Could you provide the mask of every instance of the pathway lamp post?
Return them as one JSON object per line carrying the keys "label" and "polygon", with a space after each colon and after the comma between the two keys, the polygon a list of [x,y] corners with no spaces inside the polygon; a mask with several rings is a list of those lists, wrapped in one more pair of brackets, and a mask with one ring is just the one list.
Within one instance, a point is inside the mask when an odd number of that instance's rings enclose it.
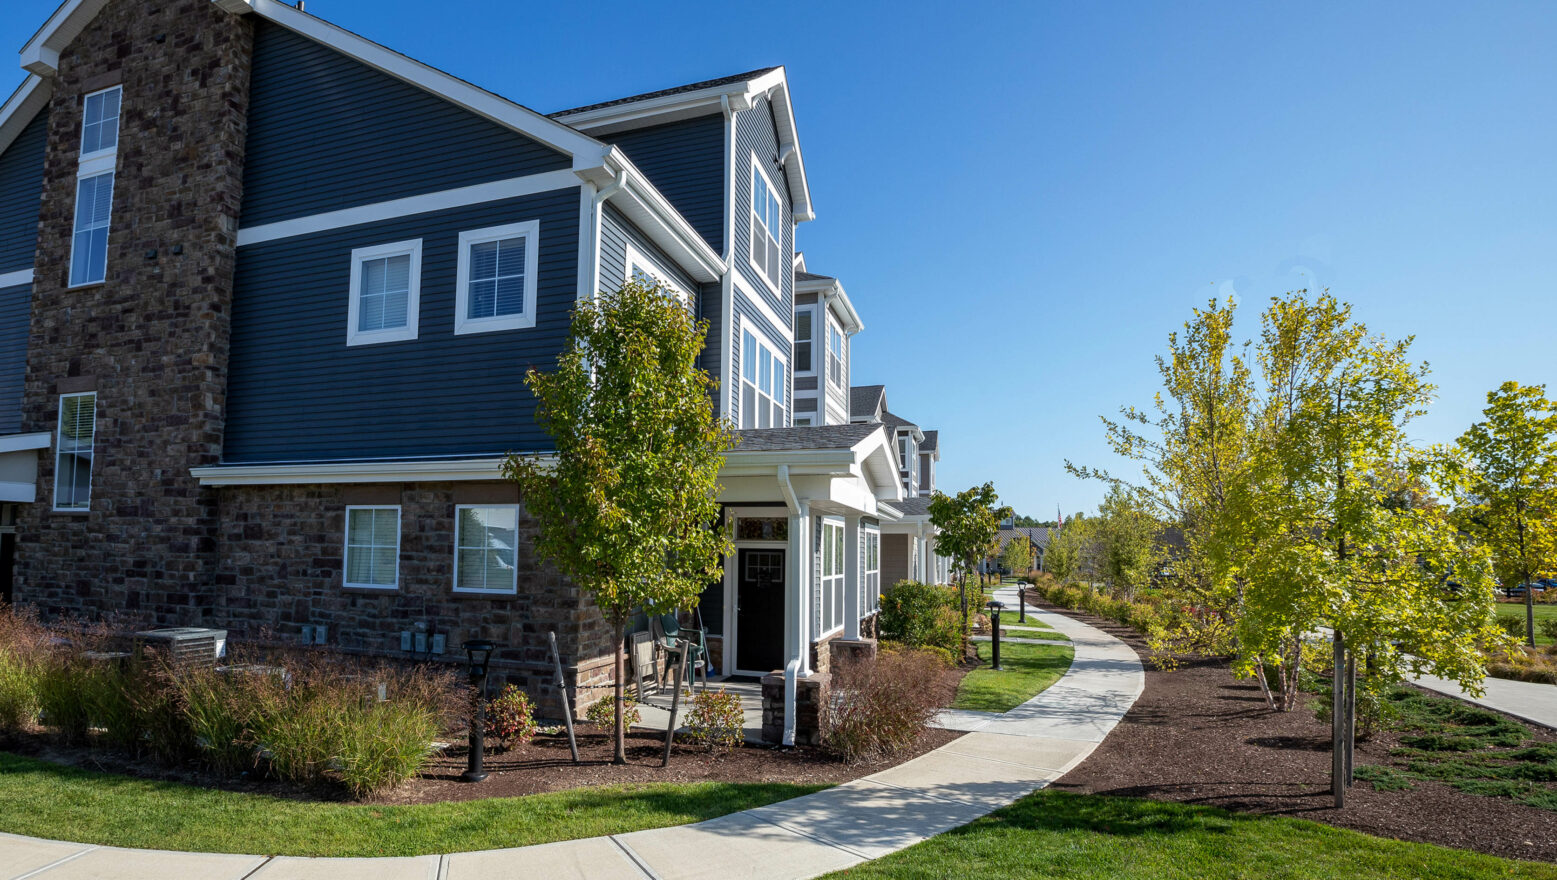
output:
{"label": "pathway lamp post", "polygon": [[991,613],[992,621],[992,669],[998,671],[1002,669],[1000,658],[1000,640],[1001,636],[1000,623],[1000,614],[1005,604],[997,600],[990,600],[986,606]]}
{"label": "pathway lamp post", "polygon": [[490,658],[497,645],[487,640],[466,641],[463,646],[469,661],[469,679],[473,689],[474,704],[469,734],[469,753],[467,769],[462,776],[463,782],[480,782],[488,777],[483,768],[486,689]]}
{"label": "pathway lamp post", "polygon": [[1025,623],[1026,592],[1027,586],[1025,582],[1019,584],[1019,622]]}

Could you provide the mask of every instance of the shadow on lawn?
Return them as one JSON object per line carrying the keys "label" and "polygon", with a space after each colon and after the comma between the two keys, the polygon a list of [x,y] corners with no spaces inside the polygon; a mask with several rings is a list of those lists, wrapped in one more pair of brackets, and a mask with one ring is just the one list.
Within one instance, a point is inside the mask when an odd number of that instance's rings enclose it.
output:
{"label": "shadow on lawn", "polygon": [[1241,816],[1215,808],[1130,798],[1043,791],[1030,796],[947,835],[976,835],[994,828],[1008,828],[1025,831],[1082,832],[1121,837],[1153,836],[1186,833],[1230,833],[1236,823],[1260,821],[1257,817]]}

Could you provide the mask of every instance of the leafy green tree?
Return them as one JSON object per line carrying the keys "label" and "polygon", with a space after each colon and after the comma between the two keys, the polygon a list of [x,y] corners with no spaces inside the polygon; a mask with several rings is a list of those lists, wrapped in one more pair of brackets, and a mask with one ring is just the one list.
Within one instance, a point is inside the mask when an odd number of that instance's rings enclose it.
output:
{"label": "leafy green tree", "polygon": [[518,482],[526,508],[540,524],[536,550],[594,599],[614,633],[614,763],[625,763],[621,648],[627,623],[638,610],[655,615],[695,605],[707,584],[720,578],[721,557],[730,551],[729,541],[718,528],[717,475],[734,438],[712,410],[713,379],[695,364],[707,331],[668,290],[635,281],[574,309],[570,343],[552,374],[530,369],[525,380],[538,399],[538,417],[555,441],[556,455],[511,455],[504,463],[504,476]]}
{"label": "leafy green tree", "polygon": [[[1457,442],[1474,467],[1463,478],[1471,499],[1460,511],[1459,522],[1491,551],[1499,581],[1506,587],[1530,583],[1533,578],[1557,568],[1557,404],[1545,397],[1545,386],[1523,386],[1511,381],[1488,393],[1485,420],[1474,424]],[[1526,640],[1534,647],[1533,590],[1526,589]]]}
{"label": "leafy green tree", "polygon": [[1156,541],[1162,526],[1142,500],[1139,493],[1118,484],[1113,484],[1100,508],[1097,523],[1098,551],[1101,573],[1116,596],[1132,600],[1137,590],[1149,585],[1161,555]]}
{"label": "leafy green tree", "polygon": [[1016,574],[1025,574],[1032,568],[1032,552],[1030,540],[1023,534],[1008,540],[1001,555],[1002,564]]}
{"label": "leafy green tree", "polygon": [[956,570],[962,619],[962,639],[966,647],[969,627],[969,603],[968,592],[980,561],[992,557],[999,551],[998,536],[1001,521],[1013,515],[1010,507],[997,507],[998,497],[992,483],[986,483],[950,496],[938,491],[933,494],[928,506],[931,522],[938,529],[937,551],[951,559]]}
{"label": "leafy green tree", "polygon": [[1064,584],[1087,578],[1091,570],[1092,562],[1096,555],[1094,520],[1082,518],[1078,515],[1057,531],[1051,533],[1044,559],[1045,570]]}

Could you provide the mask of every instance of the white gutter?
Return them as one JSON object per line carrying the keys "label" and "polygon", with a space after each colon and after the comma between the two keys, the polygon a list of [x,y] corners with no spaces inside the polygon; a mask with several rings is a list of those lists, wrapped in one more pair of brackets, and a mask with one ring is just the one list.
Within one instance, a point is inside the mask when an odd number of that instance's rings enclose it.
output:
{"label": "white gutter", "polygon": [[[787,649],[795,653],[786,662],[784,669],[784,720],[781,743],[791,747],[795,745],[797,702],[797,681],[805,648],[801,624],[803,588],[799,577],[801,566],[801,544],[805,529],[790,529],[790,568],[793,575],[791,589],[786,591],[785,615],[785,641]],[[790,481],[788,465],[780,465],[777,469],[778,486],[791,515],[801,517],[805,516]]]}

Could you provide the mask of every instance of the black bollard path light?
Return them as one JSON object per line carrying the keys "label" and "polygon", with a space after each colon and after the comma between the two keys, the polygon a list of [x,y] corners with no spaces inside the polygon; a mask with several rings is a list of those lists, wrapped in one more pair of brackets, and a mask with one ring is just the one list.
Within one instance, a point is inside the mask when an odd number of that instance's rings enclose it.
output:
{"label": "black bollard path light", "polygon": [[1024,581],[1019,586],[1019,622],[1026,623],[1025,611],[1026,603],[1026,591],[1027,587]]}
{"label": "black bollard path light", "polygon": [[466,641],[463,646],[468,656],[470,682],[473,686],[475,703],[469,731],[469,753],[467,769],[461,778],[467,782],[480,782],[488,777],[483,768],[486,688],[490,656],[497,646],[494,642],[487,640]]}
{"label": "black bollard path light", "polygon": [[992,669],[998,671],[1002,669],[1000,658],[1000,614],[1004,604],[996,600],[991,600],[986,606],[991,613],[992,621]]}

